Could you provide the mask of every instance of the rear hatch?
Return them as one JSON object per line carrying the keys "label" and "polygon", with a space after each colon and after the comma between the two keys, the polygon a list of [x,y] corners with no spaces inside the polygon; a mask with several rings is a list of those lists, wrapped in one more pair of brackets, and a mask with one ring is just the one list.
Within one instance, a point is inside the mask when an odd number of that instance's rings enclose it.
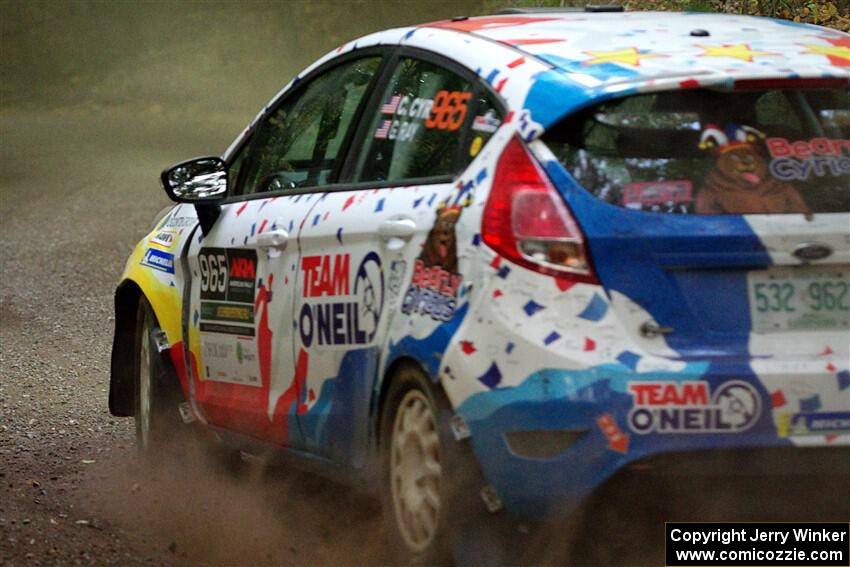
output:
{"label": "rear hatch", "polygon": [[595,271],[611,297],[617,315],[646,352],[679,358],[790,357],[847,352],[850,341],[850,98],[846,84],[792,85],[774,81],[768,86],[731,91],[699,89],[641,94],[604,103],[570,116],[545,134],[542,141],[557,159],[547,167],[586,234]]}

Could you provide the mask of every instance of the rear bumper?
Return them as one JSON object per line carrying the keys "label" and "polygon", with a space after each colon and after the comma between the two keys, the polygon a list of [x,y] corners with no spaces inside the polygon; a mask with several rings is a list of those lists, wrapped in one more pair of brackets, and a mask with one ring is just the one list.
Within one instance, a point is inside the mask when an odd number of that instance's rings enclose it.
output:
{"label": "rear bumper", "polygon": [[[838,409],[826,407],[810,411],[776,395],[777,376],[768,387],[748,364],[690,365],[679,373],[637,373],[625,367],[609,366],[581,371],[547,370],[535,373],[516,387],[499,389],[473,395],[457,408],[470,427],[473,446],[487,481],[493,486],[509,512],[528,519],[548,519],[568,516],[582,501],[617,473],[628,471],[692,478],[702,476],[716,477],[825,474],[843,474],[850,479],[850,427],[840,431],[803,431],[802,426],[814,424],[806,415],[837,414],[841,420],[849,418],[850,390],[842,390]],[[633,385],[673,384],[665,395],[657,388],[639,400]],[[814,380],[835,380],[834,374],[828,373]],[[788,426],[796,421],[797,430]]]}

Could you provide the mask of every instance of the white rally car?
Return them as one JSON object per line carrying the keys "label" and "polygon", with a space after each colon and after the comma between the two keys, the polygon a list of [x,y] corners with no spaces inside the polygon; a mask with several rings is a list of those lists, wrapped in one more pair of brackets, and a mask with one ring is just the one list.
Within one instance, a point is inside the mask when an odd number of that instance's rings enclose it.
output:
{"label": "white rally car", "polygon": [[563,518],[599,486],[630,465],[674,467],[684,459],[708,469],[731,451],[747,454],[740,464],[790,472],[795,467],[847,466],[850,436],[850,36],[815,26],[733,15],[552,12],[457,19],[376,33],[342,45],[290,81],[221,157],[195,158],[164,171],[161,182],[176,204],[134,250],[118,288],[110,402],[113,415],[135,416],[140,448],[156,452],[185,420],[241,451],[275,450],[308,460],[354,482],[366,482],[381,494],[391,538],[407,561],[428,563],[462,548],[470,517]]}

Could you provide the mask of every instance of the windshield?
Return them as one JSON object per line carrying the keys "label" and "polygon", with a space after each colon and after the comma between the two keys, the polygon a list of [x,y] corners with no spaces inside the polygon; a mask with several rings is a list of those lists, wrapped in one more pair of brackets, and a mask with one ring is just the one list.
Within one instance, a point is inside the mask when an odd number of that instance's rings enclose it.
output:
{"label": "windshield", "polygon": [[820,213],[850,211],[850,94],[847,89],[730,91],[688,90],[644,94],[608,102],[567,118],[544,135],[545,141],[565,167],[584,188],[610,204],[637,210],[682,214]]}

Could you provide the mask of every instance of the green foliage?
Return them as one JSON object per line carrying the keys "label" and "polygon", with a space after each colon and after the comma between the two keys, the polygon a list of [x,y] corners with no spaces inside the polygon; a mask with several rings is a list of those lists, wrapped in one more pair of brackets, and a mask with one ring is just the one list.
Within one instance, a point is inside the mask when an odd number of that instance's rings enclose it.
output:
{"label": "green foliage", "polygon": [[689,12],[715,12],[716,9],[709,0],[684,0],[682,10]]}
{"label": "green foliage", "polygon": [[481,13],[493,13],[503,8],[512,7],[580,7],[590,3],[602,4],[606,3],[623,4],[627,10],[638,11],[654,10],[662,11],[709,12],[743,14],[782,18],[798,22],[817,24],[850,32],[850,0],[617,0],[588,2],[583,0],[483,0]]}
{"label": "green foliage", "polygon": [[844,31],[850,30],[850,0],[712,0],[712,2],[723,7],[723,11],[788,19],[797,22],[809,23],[827,26]]}

